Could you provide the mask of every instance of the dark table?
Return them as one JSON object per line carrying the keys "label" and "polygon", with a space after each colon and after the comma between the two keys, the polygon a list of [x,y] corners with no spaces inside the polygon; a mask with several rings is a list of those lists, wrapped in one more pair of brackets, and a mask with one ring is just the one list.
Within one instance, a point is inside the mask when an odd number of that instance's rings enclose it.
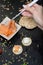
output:
{"label": "dark table", "polygon": [[[32,29],[34,30],[29,30],[23,27],[22,27],[18,33],[10,40],[8,41],[2,37],[0,35],[0,48],[4,49],[3,50],[2,56],[1,54],[0,57],[0,65],[24,65],[26,63],[28,65],[43,65],[42,61],[43,63],[43,51],[42,53],[43,49],[43,31],[38,28]],[[19,9],[23,6],[21,5],[27,2],[24,0],[19,0],[21,1],[17,0],[18,1],[14,0],[10,1],[12,0],[1,0],[0,3],[0,23],[7,15],[10,19],[11,18],[16,15],[19,11]],[[13,54],[12,49],[15,44],[18,44],[23,46],[23,50],[23,53],[19,55],[17,55]],[[26,47],[22,45],[22,43],[21,42],[23,37],[27,37],[25,36],[33,38],[32,39],[32,44],[28,47]],[[19,16],[17,19],[15,19],[17,23],[18,23],[18,22],[20,18]]]}

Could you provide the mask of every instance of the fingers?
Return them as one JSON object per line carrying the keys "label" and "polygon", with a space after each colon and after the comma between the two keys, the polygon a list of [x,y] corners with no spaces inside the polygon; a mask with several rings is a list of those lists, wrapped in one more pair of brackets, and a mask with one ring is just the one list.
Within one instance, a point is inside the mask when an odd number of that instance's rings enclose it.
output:
{"label": "fingers", "polygon": [[[25,10],[22,14],[24,16],[32,17],[32,13],[28,11]],[[23,9],[19,10],[22,11],[23,11]]]}
{"label": "fingers", "polygon": [[27,5],[23,5],[24,9],[32,13],[33,13],[34,9],[34,7],[29,7],[28,4]]}
{"label": "fingers", "polygon": [[35,7],[40,7],[40,5],[36,4],[32,5]]}
{"label": "fingers", "polygon": [[30,13],[25,11],[25,12],[22,13],[23,17],[24,16],[32,17],[32,13],[31,15]]}
{"label": "fingers", "polygon": [[35,4],[31,7],[29,7],[28,3],[27,5],[23,5],[23,9],[19,10],[22,11],[23,11],[24,8],[25,10],[22,14],[22,15],[27,16],[28,16],[28,17],[33,15],[37,12],[35,11],[39,11],[36,9],[40,6],[36,4]]}

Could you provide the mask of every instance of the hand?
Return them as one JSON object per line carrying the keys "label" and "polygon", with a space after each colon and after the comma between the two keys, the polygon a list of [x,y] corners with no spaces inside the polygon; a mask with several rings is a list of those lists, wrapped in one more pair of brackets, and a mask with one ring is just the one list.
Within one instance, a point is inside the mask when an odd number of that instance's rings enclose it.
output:
{"label": "hand", "polygon": [[38,27],[43,28],[43,23],[42,18],[43,20],[42,15],[42,6],[41,6],[37,4],[35,4],[31,7],[28,6],[28,3],[27,5],[23,5],[24,8],[20,10],[22,11],[24,9],[26,10],[21,14],[24,16],[33,17],[36,22],[38,25]]}

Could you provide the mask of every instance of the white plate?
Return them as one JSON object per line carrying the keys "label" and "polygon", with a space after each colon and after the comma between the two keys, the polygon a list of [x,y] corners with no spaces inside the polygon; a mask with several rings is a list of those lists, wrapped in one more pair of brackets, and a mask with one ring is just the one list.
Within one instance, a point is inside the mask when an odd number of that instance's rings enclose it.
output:
{"label": "white plate", "polygon": [[[17,28],[16,32],[13,34],[9,36],[8,37],[2,34],[0,34],[1,36],[8,40],[9,40],[20,30],[21,26],[16,23],[15,24]],[[10,18],[6,17],[0,24],[6,24],[4,25],[8,24],[8,23],[10,20]]]}

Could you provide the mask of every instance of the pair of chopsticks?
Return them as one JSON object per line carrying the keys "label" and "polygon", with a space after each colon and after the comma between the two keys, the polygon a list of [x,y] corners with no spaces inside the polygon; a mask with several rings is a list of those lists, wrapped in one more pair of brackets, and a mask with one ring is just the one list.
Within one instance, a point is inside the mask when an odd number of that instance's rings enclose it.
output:
{"label": "pair of chopsticks", "polygon": [[[34,0],[29,4],[27,5],[30,7],[35,4],[38,0]],[[25,9],[12,18],[13,19],[17,18],[17,17],[25,11]]]}

